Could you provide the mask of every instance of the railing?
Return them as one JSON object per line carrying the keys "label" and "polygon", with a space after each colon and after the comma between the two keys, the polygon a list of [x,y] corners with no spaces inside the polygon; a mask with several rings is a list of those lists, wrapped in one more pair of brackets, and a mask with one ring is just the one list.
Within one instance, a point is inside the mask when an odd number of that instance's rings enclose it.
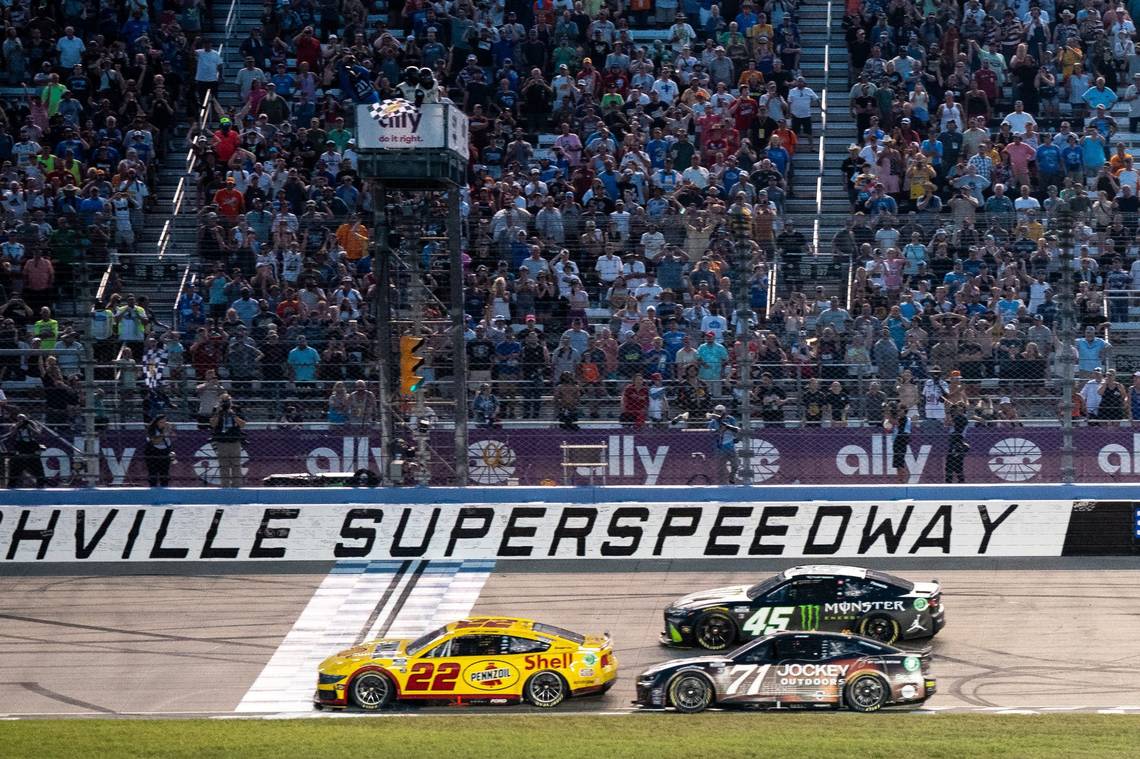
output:
{"label": "railing", "polygon": [[827,34],[824,46],[823,77],[823,84],[820,94],[820,118],[821,122],[818,148],[818,175],[816,181],[816,213],[813,222],[813,230],[811,248],[813,254],[818,254],[820,250],[820,228],[823,211],[823,188],[826,175],[826,138],[829,112],[828,105],[828,96],[830,77],[830,48],[832,36],[832,20],[833,4],[832,0],[828,0],[827,6],[826,23]]}
{"label": "railing", "polygon": [[1133,290],[1105,289],[1104,294],[1104,301],[1102,311],[1105,321],[1113,323],[1113,329],[1140,329],[1140,322],[1133,322],[1130,317],[1130,310],[1133,304],[1140,305],[1140,290]]}
{"label": "railing", "polygon": [[175,331],[181,331],[180,315],[180,306],[183,296],[187,291],[187,287],[194,287],[196,278],[192,271],[192,265],[188,264],[184,269],[174,301],[172,309],[172,326]]}
{"label": "railing", "polygon": [[[196,166],[196,157],[192,141],[188,148],[184,175],[180,177],[172,197],[172,215],[164,224],[158,239],[157,259],[160,263],[164,262],[176,225],[185,225],[186,221],[182,219],[183,207],[193,179],[193,173]],[[240,0],[231,0],[223,31],[223,37],[217,48],[220,56],[224,57],[225,42],[230,38],[237,15],[237,8]],[[205,131],[211,109],[211,96],[207,94],[202,103],[195,123],[198,132]],[[193,138],[195,130],[191,130],[187,136]]]}

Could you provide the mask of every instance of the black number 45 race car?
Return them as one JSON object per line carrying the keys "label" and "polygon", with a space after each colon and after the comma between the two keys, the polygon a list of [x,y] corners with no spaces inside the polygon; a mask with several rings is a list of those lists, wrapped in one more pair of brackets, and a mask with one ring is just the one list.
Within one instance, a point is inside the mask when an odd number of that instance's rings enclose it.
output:
{"label": "black number 45 race car", "polygon": [[714,651],[727,649],[742,641],[780,631],[822,631],[851,632],[886,643],[933,636],[946,624],[939,582],[915,583],[886,573],[854,567],[818,565],[794,567],[754,585],[731,586],[691,594],[677,600],[665,610],[662,642],[669,645],[696,646]]}
{"label": "black number 45 race car", "polygon": [[745,644],[729,654],[672,660],[648,669],[637,678],[635,704],[647,708],[673,708],[680,712],[692,713],[716,706],[845,708],[862,712],[875,711],[887,706],[920,704],[934,694],[937,682],[929,675],[929,652],[914,653],[858,636],[834,633],[776,633]]}

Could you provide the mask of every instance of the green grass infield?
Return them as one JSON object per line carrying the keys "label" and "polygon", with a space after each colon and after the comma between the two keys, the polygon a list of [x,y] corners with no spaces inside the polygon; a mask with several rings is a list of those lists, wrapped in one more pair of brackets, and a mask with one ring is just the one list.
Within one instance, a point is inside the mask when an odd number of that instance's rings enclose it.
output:
{"label": "green grass infield", "polygon": [[457,710],[455,715],[344,719],[258,720],[184,720],[108,719],[0,721],[0,756],[45,759],[56,757],[159,757],[269,759],[297,757],[395,757],[399,759],[448,759],[458,757],[548,759],[552,757],[603,759],[610,757],[696,758],[759,757],[860,757],[904,757],[911,759],[998,757],[1132,757],[1140,755],[1140,716],[1083,714],[1021,715],[959,714],[806,714],[716,713],[693,716],[658,714],[625,716],[469,715]]}

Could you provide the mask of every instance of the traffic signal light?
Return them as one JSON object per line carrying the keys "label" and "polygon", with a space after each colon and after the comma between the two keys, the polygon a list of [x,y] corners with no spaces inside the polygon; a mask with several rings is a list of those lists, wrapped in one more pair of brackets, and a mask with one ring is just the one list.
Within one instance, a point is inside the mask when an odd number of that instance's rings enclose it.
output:
{"label": "traffic signal light", "polygon": [[425,338],[406,335],[400,338],[400,392],[404,395],[413,395],[421,386],[424,378],[417,373],[426,360],[415,352],[422,348],[425,342]]}

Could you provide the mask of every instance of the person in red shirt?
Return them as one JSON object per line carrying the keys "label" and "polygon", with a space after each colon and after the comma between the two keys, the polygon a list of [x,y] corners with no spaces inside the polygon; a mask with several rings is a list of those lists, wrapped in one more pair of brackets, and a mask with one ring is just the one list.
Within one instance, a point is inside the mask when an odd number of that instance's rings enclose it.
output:
{"label": "person in red shirt", "polygon": [[634,375],[631,382],[623,389],[621,399],[621,421],[638,429],[642,428],[645,423],[649,397],[648,387],[644,383],[642,375],[639,373]]}
{"label": "person in red shirt", "polygon": [[298,67],[301,63],[308,63],[311,70],[316,71],[320,70],[321,45],[319,40],[313,35],[313,26],[307,26],[293,40],[296,52],[296,58]]}
{"label": "person in red shirt", "polygon": [[758,102],[752,97],[747,86],[740,88],[740,95],[730,107],[729,112],[734,119],[735,126],[739,133],[755,137],[753,133],[756,116],[759,110]]}
{"label": "person in red shirt", "polygon": [[233,129],[231,120],[227,118],[222,118],[219,123],[220,128],[213,133],[214,142],[213,147],[216,155],[223,164],[227,163],[240,146],[240,136],[237,130]]}
{"label": "person in red shirt", "polygon": [[1015,134],[1012,141],[1003,148],[1002,152],[1009,158],[1010,170],[1014,185],[1018,186],[1027,185],[1032,186],[1030,179],[1030,163],[1036,160],[1036,150],[1023,142],[1022,135]]}
{"label": "person in red shirt", "polygon": [[219,215],[223,217],[228,223],[236,223],[238,216],[244,211],[244,197],[235,187],[235,181],[233,177],[227,177],[225,186],[216,192],[212,202],[217,206]]}

